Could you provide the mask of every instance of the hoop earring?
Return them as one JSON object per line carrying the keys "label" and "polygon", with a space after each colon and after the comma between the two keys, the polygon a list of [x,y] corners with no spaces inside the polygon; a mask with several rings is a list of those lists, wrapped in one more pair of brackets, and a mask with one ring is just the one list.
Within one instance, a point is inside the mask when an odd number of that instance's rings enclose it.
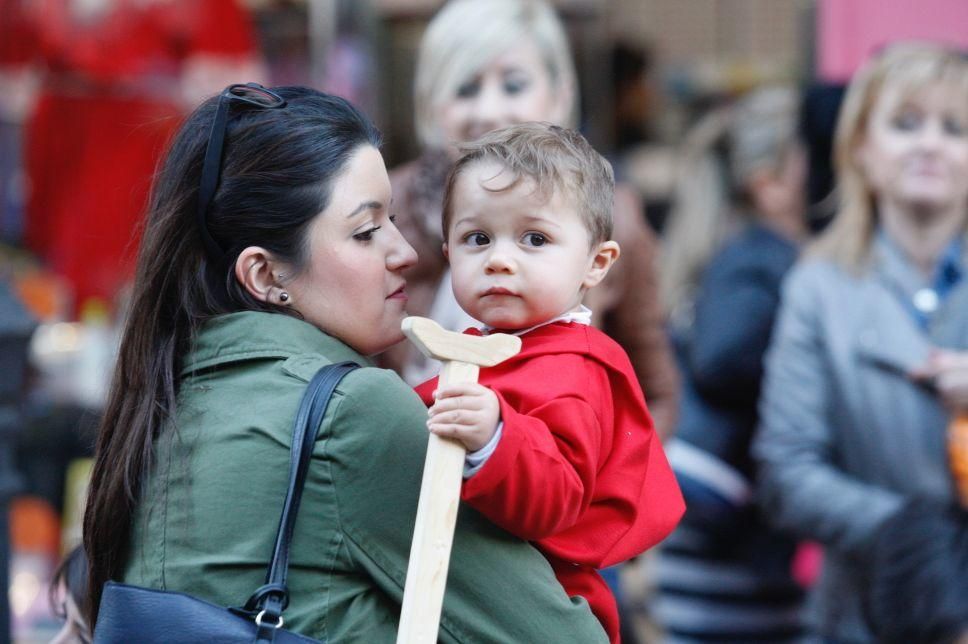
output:
{"label": "hoop earring", "polygon": [[284,291],[282,291],[279,296],[280,301],[284,303],[288,302],[290,298],[288,292]]}

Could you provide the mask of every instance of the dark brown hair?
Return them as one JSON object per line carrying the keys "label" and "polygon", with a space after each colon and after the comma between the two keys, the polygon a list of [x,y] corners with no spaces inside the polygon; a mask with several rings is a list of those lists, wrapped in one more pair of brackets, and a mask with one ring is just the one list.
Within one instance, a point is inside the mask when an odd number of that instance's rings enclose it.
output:
{"label": "dark brown hair", "polygon": [[236,311],[257,310],[286,314],[288,309],[256,300],[236,281],[233,268],[240,251],[257,244],[298,270],[306,264],[306,236],[309,223],[328,206],[333,181],[359,146],[380,144],[380,135],[368,119],[345,100],[307,88],[284,87],[273,90],[288,102],[283,109],[265,109],[235,102],[231,105],[219,184],[207,214],[208,229],[225,253],[219,257],[207,256],[195,219],[203,157],[217,104],[217,97],[206,101],[188,118],[175,137],[153,185],[130,306],[105,411],[99,428],[94,465],[84,521],[84,543],[89,562],[89,624],[94,628],[103,584],[124,571],[133,518],[151,461],[153,442],[162,431],[172,431],[181,358],[191,345],[199,324],[207,318]]}

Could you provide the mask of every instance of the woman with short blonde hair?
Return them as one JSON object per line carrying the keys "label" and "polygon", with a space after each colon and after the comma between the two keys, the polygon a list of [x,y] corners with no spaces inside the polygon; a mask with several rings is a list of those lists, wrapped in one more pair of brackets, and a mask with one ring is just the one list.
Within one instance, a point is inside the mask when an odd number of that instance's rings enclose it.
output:
{"label": "woman with short blonde hair", "polygon": [[418,55],[414,88],[414,100],[417,135],[424,146],[443,146],[454,142],[447,140],[438,120],[441,108],[459,93],[461,87],[493,59],[499,56],[516,43],[531,42],[536,45],[558,99],[556,109],[562,112],[545,119],[573,129],[577,124],[576,76],[566,33],[553,8],[546,3],[523,0],[455,0],[447,4],[432,20],[422,38]]}
{"label": "woman with short blonde hair", "polygon": [[[417,266],[409,272],[410,314],[429,316],[448,328],[462,330],[476,323],[459,308],[451,292],[446,260],[442,254],[441,208],[445,178],[457,156],[457,144],[474,140],[488,132],[521,122],[542,121],[573,128],[577,122],[577,93],[575,73],[566,32],[553,7],[545,0],[455,0],[446,4],[432,19],[421,42],[415,77],[416,126],[423,149],[420,157],[391,171],[396,211],[405,237],[417,249],[420,259]],[[645,222],[639,198],[628,186],[618,183],[614,195],[614,238],[622,247],[623,257],[586,303],[593,311],[593,323],[619,342],[630,356],[660,435],[668,436],[674,424],[678,386],[676,371],[663,326],[654,259],[655,239]],[[400,371],[406,381],[417,384],[436,374],[436,366],[427,364],[417,350],[401,346],[387,353],[383,364]]]}

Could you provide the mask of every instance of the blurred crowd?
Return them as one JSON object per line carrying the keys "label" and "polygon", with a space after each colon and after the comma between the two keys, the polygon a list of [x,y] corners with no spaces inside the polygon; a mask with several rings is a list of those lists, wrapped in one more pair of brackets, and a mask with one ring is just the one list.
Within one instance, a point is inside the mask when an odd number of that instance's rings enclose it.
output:
{"label": "blurred crowd", "polygon": [[[77,611],[87,570],[77,546],[94,429],[107,387],[154,170],[173,131],[200,101],[234,82],[318,84],[392,123],[398,106],[381,104],[377,72],[403,63],[381,59],[380,37],[419,24],[406,78],[412,81],[411,148],[388,135],[387,158],[398,225],[420,258],[408,274],[409,311],[458,330],[473,323],[453,297],[439,220],[445,179],[462,143],[514,122],[544,121],[585,131],[615,166],[614,234],[622,259],[587,300],[594,322],[627,351],[686,500],[686,516],[660,548],[604,573],[620,603],[623,642],[968,642],[968,31],[968,6],[958,0],[933,0],[920,7],[882,9],[880,2],[810,1],[812,61],[801,68],[683,90],[681,77],[662,73],[662,54],[599,34],[600,74],[610,85],[609,111],[590,113],[573,40],[576,21],[611,10],[596,2],[545,3],[540,0],[452,0],[448,3],[244,2],[233,0],[0,0],[0,381],[0,510],[8,509],[11,605],[0,628],[28,642],[55,636],[54,614],[68,621],[58,641],[89,641]],[[421,383],[438,369],[404,342],[379,358],[411,383]],[[700,12],[710,3],[682,3]]]}

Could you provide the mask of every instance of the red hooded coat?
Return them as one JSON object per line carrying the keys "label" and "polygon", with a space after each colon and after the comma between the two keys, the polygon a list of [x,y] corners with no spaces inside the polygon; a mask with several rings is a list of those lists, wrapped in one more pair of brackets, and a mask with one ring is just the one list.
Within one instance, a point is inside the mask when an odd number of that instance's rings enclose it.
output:
{"label": "red hooded coat", "polygon": [[[497,394],[504,428],[497,448],[478,472],[464,482],[461,498],[507,531],[533,542],[544,553],[568,594],[584,596],[614,642],[618,642],[619,623],[615,599],[597,571],[636,556],[661,541],[674,529],[685,509],[684,501],[656,433],[635,373],[624,350],[601,331],[583,324],[556,321],[523,334],[521,353],[496,366],[481,370],[479,381]],[[432,405],[437,378],[416,387],[425,404]]]}

